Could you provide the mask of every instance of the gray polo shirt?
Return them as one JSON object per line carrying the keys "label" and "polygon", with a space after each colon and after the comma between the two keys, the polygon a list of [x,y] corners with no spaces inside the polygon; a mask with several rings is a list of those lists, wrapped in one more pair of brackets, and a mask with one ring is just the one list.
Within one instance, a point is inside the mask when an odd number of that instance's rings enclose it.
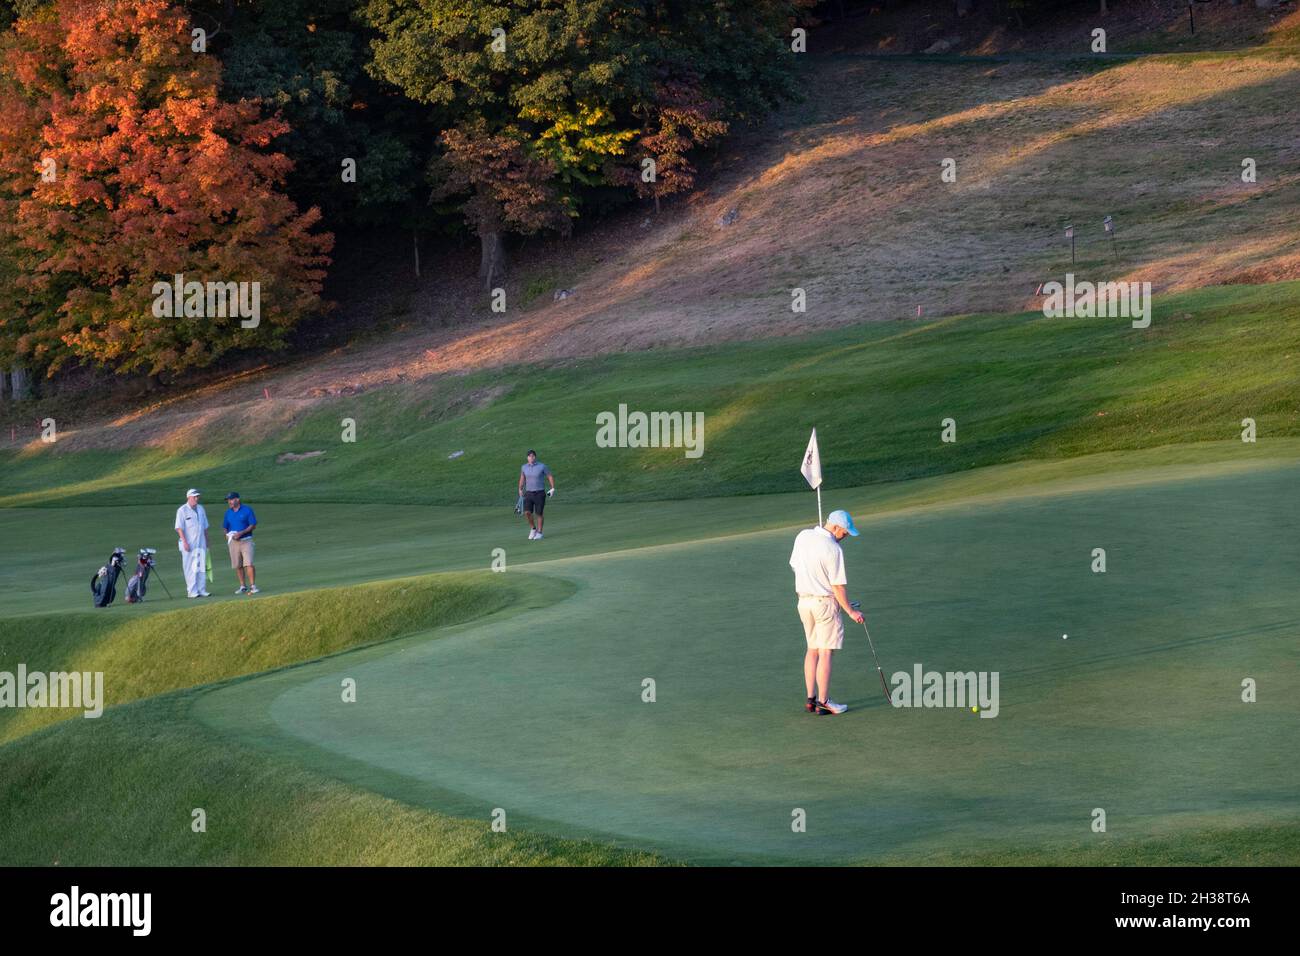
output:
{"label": "gray polo shirt", "polygon": [[525,491],[540,491],[545,490],[544,478],[551,474],[547,466],[539,461],[531,465],[525,462],[520,469],[525,481]]}

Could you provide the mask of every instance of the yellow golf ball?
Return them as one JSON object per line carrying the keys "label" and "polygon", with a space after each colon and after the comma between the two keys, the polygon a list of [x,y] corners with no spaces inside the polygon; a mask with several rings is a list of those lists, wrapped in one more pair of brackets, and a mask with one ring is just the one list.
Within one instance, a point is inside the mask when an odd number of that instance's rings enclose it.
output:
{"label": "yellow golf ball", "polygon": [[971,712],[974,713],[978,713],[978,706],[972,706],[971,708]]}

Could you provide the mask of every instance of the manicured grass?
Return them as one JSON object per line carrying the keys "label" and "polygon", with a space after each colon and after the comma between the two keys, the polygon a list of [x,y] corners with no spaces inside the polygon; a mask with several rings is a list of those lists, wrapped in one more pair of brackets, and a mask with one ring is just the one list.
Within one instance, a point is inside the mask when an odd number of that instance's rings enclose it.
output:
{"label": "manicured grass", "polygon": [[[799,640],[784,563],[793,529],[737,533],[799,521],[812,503],[807,495],[582,508],[582,518],[565,514],[546,543],[511,547],[529,573],[438,575],[349,590],[305,591],[261,603],[246,598],[127,617],[150,607],[15,618],[4,624],[5,664],[50,644],[50,666],[82,647],[109,662],[109,688],[154,652],[179,681],[212,679],[387,636],[394,639],[257,677],[156,697],[31,732],[0,747],[0,863],[639,864],[670,860],[753,863],[818,859],[881,864],[1289,864],[1300,855],[1300,828],[1276,800],[1299,782],[1272,745],[1298,688],[1284,666],[1286,622],[1300,619],[1284,553],[1297,530],[1289,499],[1296,466],[1241,455],[1229,446],[1202,446],[1007,467],[831,494],[826,503],[853,508],[865,536],[846,545],[852,594],[864,598],[887,671],[926,667],[1002,671],[1002,713],[992,721],[948,710],[886,711],[864,645],[853,633],[837,665],[837,696],[853,708],[842,720],[808,718],[799,707]],[[488,525],[477,509],[401,508],[384,527],[384,547],[410,559],[442,525],[438,558],[449,566],[482,561]],[[442,593],[450,585],[499,589],[509,613],[465,619],[455,609],[503,606]],[[197,675],[171,630],[225,635],[203,644],[213,665]],[[288,506],[287,541],[322,523],[353,532],[305,506]],[[815,825],[804,842],[790,843],[789,807],[805,807]],[[1249,706],[1237,698],[1241,674],[1261,677],[1269,697]],[[45,509],[50,533],[82,525],[79,510]],[[345,550],[337,571],[393,572]],[[1090,549],[1101,543],[1111,554],[1107,576],[1089,573]],[[1108,808],[1109,833],[1087,833],[1092,807]],[[357,680],[358,704],[340,702],[340,677]],[[508,834],[490,832],[493,808],[508,810]],[[258,634],[256,664],[238,646],[243,632]],[[194,807],[208,812],[208,834],[189,830]],[[657,702],[640,700],[643,677],[657,679]],[[359,529],[383,510],[374,505],[354,517]],[[1273,446],[1295,459],[1300,442]],[[330,567],[315,555],[308,578]],[[660,545],[627,550],[657,534]]]}
{"label": "manicured grass", "polygon": [[[1046,319],[1040,313],[870,324],[830,334],[681,351],[626,354],[542,368],[510,368],[441,383],[436,402],[420,388],[384,390],[333,403],[300,423],[279,441],[250,448],[216,441],[208,451],[172,457],[159,450],[65,454],[49,447],[1,457],[0,505],[175,503],[182,487],[240,488],[250,502],[366,502],[512,505],[522,451],[535,446],[556,474],[563,501],[616,501],[761,494],[799,489],[798,461],[811,427],[818,427],[828,489],[907,479],[1029,459],[1061,459],[1095,452],[1236,439],[1247,416],[1256,420],[1261,439],[1300,435],[1300,282],[1214,289],[1157,299],[1150,329],[1132,329],[1124,319]],[[597,448],[596,415],[622,405],[632,410],[705,413],[704,455],[688,459],[681,448]],[[491,403],[448,417],[427,413],[458,396],[500,387],[506,392]],[[285,451],[325,450],[325,457],[277,465],[276,455]],[[340,442],[344,416],[357,422],[357,442]],[[940,442],[941,422],[955,419],[957,442]]]}
{"label": "manicured grass", "polygon": [[[547,507],[548,535],[541,545],[525,540],[526,524],[513,514],[513,504],[484,507],[413,504],[258,504],[258,578],[264,593],[255,599],[233,596],[234,574],[218,559],[212,598],[201,601],[168,600],[156,578],[145,605],[125,605],[120,597],[111,608],[91,611],[88,579],[114,546],[164,545],[172,535],[171,504],[73,507],[0,508],[0,593],[5,594],[4,617],[12,619],[75,611],[118,622],[179,609],[202,615],[213,606],[233,602],[243,605],[291,592],[437,572],[487,569],[500,548],[509,568],[526,567],[538,561],[792,526],[816,513],[815,496],[805,488],[785,494],[686,499],[665,507],[663,502],[586,503],[561,494]],[[1300,439],[1267,437],[1252,445],[1236,440],[1096,454],[1060,460],[1026,461],[906,481],[826,491],[825,505],[850,504],[858,515],[969,499],[996,500],[1036,494],[1045,483],[1058,490],[1089,490],[1129,482],[1198,477],[1210,466],[1244,469],[1300,458]],[[158,569],[175,594],[180,587],[179,552],[164,546],[159,549]],[[39,634],[43,626],[12,620],[10,633]],[[827,473],[834,473],[838,463],[826,458]]]}
{"label": "manicured grass", "polygon": [[[362,395],[305,420],[280,443],[172,458],[159,451],[66,454],[49,448],[4,460],[2,509],[0,667],[104,670],[112,709],[96,721],[45,711],[0,712],[0,852],[8,862],[642,863],[659,860],[620,847],[686,860],[996,863],[1288,862],[1297,858],[1296,829],[1270,796],[1296,784],[1259,747],[1289,690],[1249,711],[1233,698],[1201,703],[1252,672],[1278,681],[1276,624],[1297,615],[1280,558],[1296,530],[1285,494],[1250,497],[1267,469],[1298,456],[1299,284],[1208,290],[1163,301],[1149,331],[1114,320],[1048,320],[1030,315],[868,325],[831,335],[493,372],[438,386],[465,394],[505,385],[495,402],[451,416],[425,415],[419,390]],[[925,712],[882,727],[871,684],[844,658],[850,716],[829,739],[785,706],[798,677],[788,604],[788,529],[813,513],[795,461],[813,424],[822,438],[827,503],[880,519],[852,560],[878,620],[888,668],[916,661],[1027,675],[1030,695],[993,722]],[[212,602],[162,602],[90,612],[85,580],[113,546],[160,545],[163,573],[179,592],[169,526],[177,486],[239,487],[261,513],[258,599],[233,598],[224,566]],[[696,461],[675,450],[595,448],[595,413],[630,408],[706,412],[705,455]],[[511,510],[518,452],[535,443],[560,478],[545,544],[528,544]],[[1100,536],[1124,558],[1109,578],[1121,593],[1081,597],[1078,554],[1025,555],[1038,542],[1071,542],[1085,555]],[[362,667],[364,726],[337,725],[338,673]],[[1047,670],[1041,637],[1060,627],[1094,655]],[[785,845],[791,805],[836,822],[803,844]],[[1075,836],[1079,818],[1109,800],[1121,822],[1097,842]],[[832,790],[802,793],[807,747],[834,766]],[[488,573],[494,549],[544,576]],[[1247,784],[1224,785],[1215,771],[1225,761],[1251,764]],[[713,693],[736,698],[705,724],[693,704]],[[277,673],[210,692],[186,689],[277,667]],[[332,443],[340,414],[358,419],[357,444]],[[277,466],[276,452],[319,448],[326,457]],[[642,710],[640,680],[660,679],[658,710]],[[492,835],[486,823],[494,806],[508,808],[511,833]],[[299,668],[283,666],[392,638],[396,640]],[[189,811],[209,810],[209,834],[191,833]],[[1240,442],[1241,418],[1257,420],[1259,443]],[[957,419],[957,443],[938,441],[944,417]],[[959,736],[992,723],[982,741]]]}
{"label": "manicured grass", "polygon": [[[529,832],[493,833],[488,819],[468,820],[407,806],[215,736],[186,718],[193,693],[180,693],[117,708],[95,721],[67,721],[0,748],[0,866],[276,865],[652,865],[659,861],[653,854],[622,851],[592,842],[564,840]],[[207,833],[192,831],[193,809],[206,811]]]}
{"label": "manicured grass", "polygon": [[[554,569],[577,580],[587,603],[561,602],[534,644],[480,660],[462,685],[435,693],[436,706],[482,701],[490,709],[581,692],[568,715],[588,714],[595,696],[636,690],[647,666],[686,666],[678,702],[735,687],[737,648],[749,653],[747,705],[781,709],[791,680],[784,564],[788,530],[753,554],[725,537],[808,520],[814,506],[794,463],[811,424],[820,428],[829,507],[847,505],[863,516],[1033,501],[1045,479],[1072,496],[1224,474],[1296,456],[1296,308],[1278,302],[1289,286],[1200,292],[1142,333],[1113,322],[984,317],[860,327],[852,333],[690,352],[613,357],[519,375],[474,376],[457,387],[512,386],[496,403],[449,419],[422,422],[415,396],[388,392],[357,400],[361,441],[298,465],[273,465],[275,449],[213,448],[213,471],[157,453],[11,456],[3,481],[29,509],[0,508],[5,553],[0,584],[9,598],[0,636],[3,660],[106,670],[111,703],[268,668],[522,602],[507,595],[517,578],[482,571],[500,546],[514,568],[560,557],[580,563]],[[112,709],[100,720],[69,720],[10,741],[0,762],[0,805],[13,809],[6,845],[15,862],[153,862],[642,862],[612,849],[617,844],[693,860],[829,858],[872,862],[1049,862],[1295,859],[1292,826],[1250,794],[1204,791],[1213,805],[1127,823],[1110,844],[1079,844],[1060,787],[1086,803],[1078,774],[1154,760],[1147,742],[1116,751],[1102,729],[1066,762],[1049,759],[1062,743],[1027,738],[989,763],[1049,755],[1031,774],[1037,809],[978,782],[983,807],[994,807],[992,836],[954,852],[945,829],[971,795],[925,775],[970,759],[959,741],[944,741],[887,807],[854,803],[897,782],[856,777],[852,762],[870,745],[847,722],[845,789],[823,806],[851,831],[822,833],[792,855],[753,815],[803,797],[772,790],[789,768],[763,780],[735,776],[772,769],[770,753],[719,754],[735,787],[753,795],[739,818],[687,791],[685,811],[664,788],[676,760],[700,786],[716,779],[695,762],[715,744],[659,740],[625,753],[647,762],[623,773],[654,797],[556,798],[566,790],[533,792],[482,761],[512,759],[505,743],[542,732],[538,747],[512,758],[529,767],[549,754],[556,768],[597,767],[610,756],[584,753],[627,725],[610,701],[568,726],[529,713],[491,721],[507,733],[488,744],[474,722],[451,735],[426,710],[444,674],[395,692],[417,674],[394,658],[367,690],[390,702],[368,734],[422,727],[469,751],[457,769],[421,755],[431,780],[410,773],[408,742],[370,747],[401,759],[387,767],[290,735],[260,707],[236,707],[221,736],[177,719],[169,697]],[[193,482],[240,487],[261,512],[259,567],[268,595],[170,607],[157,587],[145,606],[58,614],[87,606],[86,579],[112,546],[166,543],[176,485]],[[871,578],[887,634],[950,642],[897,650],[925,661],[974,627],[951,572],[932,577],[954,534],[939,526],[927,551],[910,531],[867,558]],[[594,413],[622,402],[641,409],[706,410],[706,456],[688,461],[677,451],[594,448]],[[1232,561],[1214,577],[1180,576],[1178,590],[1152,599],[1162,621],[1147,638],[1190,624],[1186,602],[1278,571],[1273,552],[1232,522],[1200,530],[1202,553],[1254,539],[1261,572]],[[561,478],[547,542],[529,546],[513,514],[514,447],[537,443]],[[972,560],[993,576],[966,589],[1006,597],[1015,620],[1053,629],[1056,585],[1031,575],[1010,598],[1007,583],[1025,575],[1023,558],[996,552]],[[438,593],[438,578],[381,584],[361,616],[354,591],[311,591],[426,571],[475,569],[464,594]],[[1063,689],[1034,720],[1054,725],[1110,686],[1062,671]],[[1215,613],[1232,620],[1285,609],[1273,591],[1246,604],[1203,604],[1197,627]],[[218,805],[231,830],[210,842],[189,841],[189,809]],[[613,560],[608,551],[693,541],[714,556],[700,565],[691,552]],[[1124,678],[1139,698],[1151,686],[1179,687],[1182,673],[1145,667]],[[1236,670],[1276,674],[1250,636],[1240,638]],[[504,803],[524,837],[483,836],[489,810]],[[1,715],[0,732],[11,738],[49,720],[48,711]],[[1160,787],[1130,790],[1116,777],[1107,791],[1144,807],[1161,798]],[[1010,543],[1053,539],[1052,528],[1030,531],[1012,522],[998,532]],[[1250,752],[1246,726],[1197,738]],[[755,713],[747,726],[804,733],[775,713]],[[295,450],[317,446],[324,414],[302,425]],[[1114,532],[1134,515],[1105,505],[1096,513]],[[1242,416],[1257,419],[1261,441],[1244,445],[1237,436]],[[939,420],[957,418],[958,443],[939,443]],[[742,619],[716,599],[720,587],[755,617]],[[1273,856],[1260,853],[1260,833],[1286,834]],[[726,498],[598,503],[712,492]],[[430,506],[455,497],[493,501],[492,507]],[[749,834],[743,854],[711,833]],[[547,422],[549,445],[522,430],[532,421]],[[173,554],[163,546],[163,572],[178,591]],[[859,717],[876,717],[860,691],[849,699]],[[433,646],[417,635],[402,642],[404,655]],[[498,641],[520,633],[518,624],[486,631]],[[1121,619],[1111,638],[1128,641],[1133,622]],[[924,755],[929,738],[893,743]],[[486,581],[493,593],[474,600],[471,580]],[[582,745],[565,755],[546,749],[564,740]],[[1269,533],[1292,534],[1281,510]],[[709,620],[672,618],[705,607]],[[448,719],[471,720],[469,704]],[[974,638],[999,633],[991,621]]]}
{"label": "manicured grass", "polygon": [[[803,712],[802,642],[787,561],[794,528],[565,558],[529,568],[578,583],[573,598],[507,621],[468,622],[427,641],[421,635],[218,689],[196,700],[194,717],[271,754],[412,805],[480,820],[502,807],[516,824],[560,838],[598,838],[695,862],[950,862],[961,853],[1010,864],[1023,852],[1041,863],[1300,860],[1300,823],[1293,798],[1300,772],[1276,746],[1294,719],[1300,682],[1288,663],[1300,613],[1294,578],[1296,464],[1248,469],[1222,464],[1169,480],[1139,483],[1117,463],[1085,488],[1070,481],[999,499],[975,498],[870,514],[853,494],[834,497],[857,513],[863,536],[844,545],[851,595],[863,601],[887,677],[922,669],[1000,674],[997,716],[976,717],[966,705],[919,709],[886,707],[862,631],[851,627],[837,661],[832,694],[851,708],[843,717],[817,719]],[[338,687],[349,676],[365,693],[354,706],[339,703]],[[807,811],[807,833],[791,832],[792,809]],[[1258,702],[1241,700],[1245,677],[1260,685]],[[1092,812],[1107,812],[1107,832],[1091,833]],[[1280,834],[1272,854],[1261,854],[1260,834]],[[1098,547],[1107,551],[1106,574],[1091,570]],[[654,680],[655,702],[642,699],[646,679]]]}
{"label": "manicured grass", "polygon": [[[230,601],[203,608],[189,607],[144,615],[106,611],[0,619],[0,671],[14,672],[20,661],[29,671],[71,670],[104,674],[105,706],[115,706],[172,691],[282,667],[393,638],[398,635],[453,624],[506,608],[535,607],[561,598],[569,592],[563,583],[512,575],[508,579],[485,572],[449,574]],[[0,709],[0,742],[14,739],[46,724],[81,717],[80,711],[49,708]]]}
{"label": "manicured grass", "polygon": [[[97,614],[67,614],[0,622],[0,671],[24,661],[30,669],[73,668],[105,671],[110,710],[94,720],[57,710],[0,710],[0,766],[0,865],[652,865],[660,861],[653,854],[623,851],[590,842],[557,839],[538,833],[493,833],[487,822],[462,819],[394,802],[214,734],[187,716],[200,690],[161,692],[269,669],[492,613],[497,620],[562,599],[573,589],[560,580],[484,572],[430,576],[154,615],[124,621]],[[209,817],[206,834],[191,830],[192,809],[201,807]]]}

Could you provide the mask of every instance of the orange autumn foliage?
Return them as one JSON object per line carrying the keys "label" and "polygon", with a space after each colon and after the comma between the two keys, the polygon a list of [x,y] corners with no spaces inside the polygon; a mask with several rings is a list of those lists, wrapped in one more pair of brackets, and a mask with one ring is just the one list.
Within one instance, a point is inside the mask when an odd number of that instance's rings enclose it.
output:
{"label": "orange autumn foliage", "polygon": [[[161,0],[58,0],[18,22],[0,46],[0,293],[8,305],[0,316],[0,354],[51,372],[68,363],[93,362],[124,371],[176,371],[208,365],[232,349],[279,346],[295,323],[322,306],[320,293],[333,237],[313,230],[321,216],[315,207],[302,213],[280,189],[292,163],[269,147],[288,127],[280,118],[264,116],[258,102],[225,103],[218,98],[222,67],[212,55],[191,50],[191,24],[184,12]],[[175,274],[200,283],[260,283],[260,324],[244,328],[238,316],[155,316],[156,283],[171,283]]]}

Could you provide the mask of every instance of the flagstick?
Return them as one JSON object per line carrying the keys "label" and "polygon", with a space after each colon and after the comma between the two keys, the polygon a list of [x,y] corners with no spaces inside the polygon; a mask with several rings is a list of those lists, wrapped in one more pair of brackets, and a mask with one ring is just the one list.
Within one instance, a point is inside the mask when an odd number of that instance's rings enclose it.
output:
{"label": "flagstick", "polygon": [[822,508],[820,490],[820,484],[816,490],[817,494],[819,519],[818,522],[818,527],[821,527],[823,523],[822,518]]}

